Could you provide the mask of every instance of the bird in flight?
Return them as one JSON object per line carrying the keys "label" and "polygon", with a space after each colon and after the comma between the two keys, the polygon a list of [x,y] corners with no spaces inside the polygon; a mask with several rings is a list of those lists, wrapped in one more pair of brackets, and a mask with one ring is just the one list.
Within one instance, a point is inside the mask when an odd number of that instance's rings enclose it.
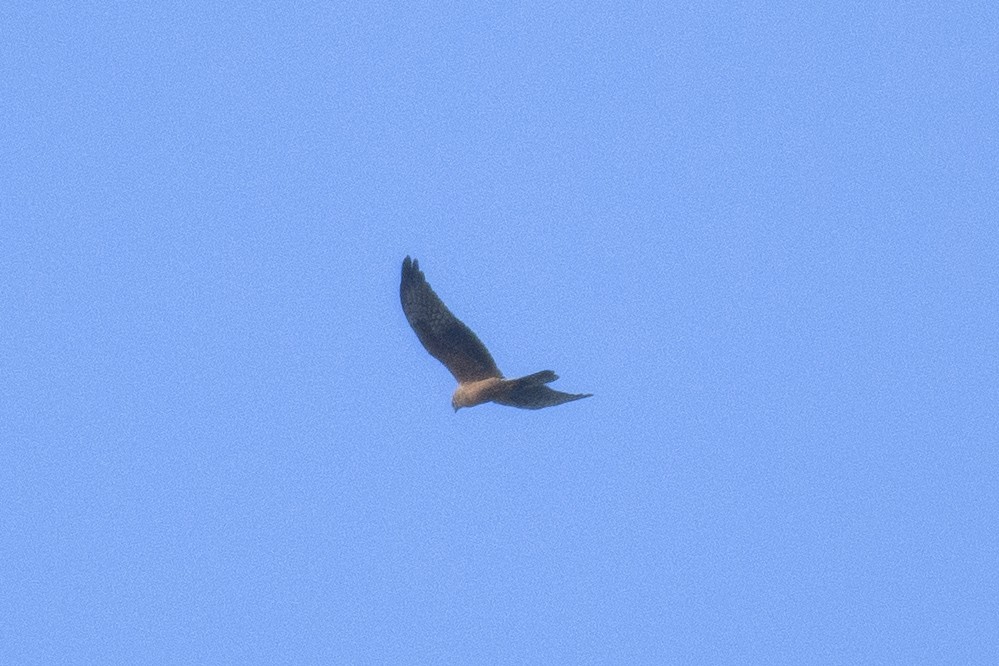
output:
{"label": "bird in flight", "polygon": [[452,405],[455,411],[463,407],[470,407],[489,402],[526,409],[539,409],[589,397],[593,394],[570,394],[551,389],[545,385],[559,378],[552,370],[545,370],[515,379],[506,379],[499,370],[486,347],[468,327],[452,314],[428,284],[418,262],[408,256],[403,260],[400,293],[402,308],[409,323],[428,352],[446,366],[459,384],[452,397]]}

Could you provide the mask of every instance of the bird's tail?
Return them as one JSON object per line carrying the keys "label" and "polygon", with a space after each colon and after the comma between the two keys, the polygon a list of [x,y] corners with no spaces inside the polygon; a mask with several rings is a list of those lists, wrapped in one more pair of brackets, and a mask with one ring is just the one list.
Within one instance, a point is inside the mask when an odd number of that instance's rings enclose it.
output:
{"label": "bird's tail", "polygon": [[559,378],[552,370],[545,370],[528,375],[514,380],[519,386],[542,385],[555,381]]}

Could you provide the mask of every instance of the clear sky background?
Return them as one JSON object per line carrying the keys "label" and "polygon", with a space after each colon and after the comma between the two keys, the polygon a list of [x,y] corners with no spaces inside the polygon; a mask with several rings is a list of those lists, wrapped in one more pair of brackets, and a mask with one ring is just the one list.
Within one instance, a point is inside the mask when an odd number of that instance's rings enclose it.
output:
{"label": "clear sky background", "polygon": [[[995,663],[999,657],[999,334],[999,11],[994,3],[406,3],[369,1],[238,6],[231,3],[15,3],[0,12],[0,663],[652,663]],[[414,255],[438,294],[478,333],[508,376],[553,368],[559,389],[596,396],[536,413],[490,405],[451,412],[452,377],[422,349],[398,306],[400,263]]]}

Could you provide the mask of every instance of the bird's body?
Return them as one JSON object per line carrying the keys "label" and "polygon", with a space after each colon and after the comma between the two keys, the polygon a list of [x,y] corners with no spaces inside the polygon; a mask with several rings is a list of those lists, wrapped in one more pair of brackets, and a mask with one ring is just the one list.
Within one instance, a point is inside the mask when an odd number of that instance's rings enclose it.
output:
{"label": "bird's body", "polygon": [[456,409],[463,407],[470,407],[489,402],[504,391],[504,384],[507,380],[495,377],[491,377],[481,380],[459,384],[452,397],[452,406]]}
{"label": "bird's body", "polygon": [[407,256],[403,262],[400,295],[403,310],[409,323],[427,351],[445,365],[459,383],[451,402],[455,410],[490,402],[527,409],[538,409],[584,398],[592,394],[569,394],[553,390],[545,385],[559,378],[554,372],[547,370],[515,379],[504,379],[487,349],[473,332],[452,314],[430,287],[416,261]]}

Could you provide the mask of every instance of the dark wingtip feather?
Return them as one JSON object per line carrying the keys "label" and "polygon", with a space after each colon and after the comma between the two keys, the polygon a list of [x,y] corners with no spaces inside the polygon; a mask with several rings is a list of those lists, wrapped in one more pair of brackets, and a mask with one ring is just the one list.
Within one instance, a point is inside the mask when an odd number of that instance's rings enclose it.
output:
{"label": "dark wingtip feather", "polygon": [[402,270],[402,275],[404,280],[409,279],[418,279],[422,278],[422,274],[419,268],[419,260],[413,259],[408,255],[403,259]]}
{"label": "dark wingtip feather", "polygon": [[411,284],[420,281],[422,278],[422,274],[419,270],[419,265],[417,260],[413,260],[410,256],[407,255],[404,260],[402,266],[402,284],[404,288],[408,284]]}

